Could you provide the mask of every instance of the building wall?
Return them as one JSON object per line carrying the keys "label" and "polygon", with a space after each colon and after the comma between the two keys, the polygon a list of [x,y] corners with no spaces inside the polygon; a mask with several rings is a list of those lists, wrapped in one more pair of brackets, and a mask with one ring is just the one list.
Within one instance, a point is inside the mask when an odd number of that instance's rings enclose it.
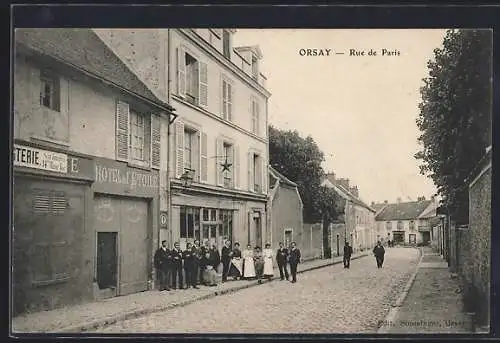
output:
{"label": "building wall", "polygon": [[271,204],[272,241],[271,243],[274,250],[278,247],[279,242],[284,242],[284,233],[285,229],[293,229],[293,235],[294,239],[302,231],[303,227],[302,206],[297,193],[294,189],[285,185],[279,185]]}
{"label": "building wall", "polygon": [[[96,235],[92,200],[96,192],[133,197],[138,196],[149,200],[147,216],[148,244],[144,259],[148,279],[140,281],[147,286],[152,277],[152,259],[151,252],[157,241],[157,206],[158,186],[153,184],[148,194],[135,194],[139,187],[132,179],[142,173],[158,178],[157,172],[132,169],[124,162],[115,162],[115,131],[116,101],[123,98],[111,89],[91,80],[85,80],[77,75],[68,76],[67,72],[58,65],[48,65],[33,58],[29,59],[17,54],[14,71],[14,138],[17,144],[77,156],[68,160],[68,174],[78,170],[78,164],[69,164],[74,160],[85,160],[86,181],[87,185],[84,192],[85,201],[75,200],[68,201],[68,208],[77,207],[83,211],[84,226],[81,232],[66,230],[67,240],[61,239],[61,242],[54,242],[47,238],[45,243],[49,245],[72,242],[76,237],[81,243],[81,248],[70,249],[68,259],[72,264],[73,275],[70,282],[52,283],[36,289],[37,297],[29,300],[34,308],[52,308],[83,301],[100,296],[93,289],[93,283],[96,273]],[[49,66],[59,78],[60,86],[60,112],[54,111],[40,105],[40,70]],[[111,168],[120,168],[122,177],[130,173],[129,184],[123,186],[123,191],[112,191],[118,182],[107,172],[98,176],[103,179],[92,183],[98,175],[97,170],[96,159],[100,159]],[[25,207],[21,206],[27,213],[19,213],[17,218],[26,217],[31,219],[32,223],[23,223],[24,229],[20,228],[21,222],[17,222],[18,230],[37,230],[38,226],[45,225]],[[21,202],[34,196],[23,177],[16,177],[17,181],[15,188],[26,192],[15,193],[15,198]],[[44,257],[31,252],[30,259],[18,260],[18,267],[24,263],[28,271],[32,266],[32,262]],[[17,289],[18,295],[23,287],[26,294],[32,292],[32,285],[28,282]],[[60,189],[70,196],[72,191],[67,190],[61,181]],[[43,181],[47,177],[42,175],[39,188],[48,183]],[[26,171],[15,167],[15,172],[21,175]],[[49,175],[54,179],[58,179],[59,175]],[[60,175],[66,179],[75,176]]]}
{"label": "building wall", "polygon": [[[416,244],[423,243],[423,237],[421,232],[419,232],[418,227],[426,224],[427,222],[426,220],[422,220],[414,219],[414,225],[413,230],[410,230],[410,220],[402,220],[402,228],[398,229],[398,220],[389,221],[391,224],[391,229],[387,229],[387,221],[376,221],[377,233],[383,241],[387,241],[389,239],[394,240],[393,231],[404,231],[404,244],[410,244],[410,234],[415,234]],[[430,226],[428,230],[430,232]]]}

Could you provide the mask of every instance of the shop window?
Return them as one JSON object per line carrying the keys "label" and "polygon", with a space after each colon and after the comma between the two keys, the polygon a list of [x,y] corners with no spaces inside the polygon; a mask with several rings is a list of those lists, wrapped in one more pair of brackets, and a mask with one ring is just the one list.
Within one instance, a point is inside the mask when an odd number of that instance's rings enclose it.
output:
{"label": "shop window", "polygon": [[195,232],[199,234],[199,208],[186,207],[182,206],[180,210],[180,238],[183,239],[193,240],[196,239]]}

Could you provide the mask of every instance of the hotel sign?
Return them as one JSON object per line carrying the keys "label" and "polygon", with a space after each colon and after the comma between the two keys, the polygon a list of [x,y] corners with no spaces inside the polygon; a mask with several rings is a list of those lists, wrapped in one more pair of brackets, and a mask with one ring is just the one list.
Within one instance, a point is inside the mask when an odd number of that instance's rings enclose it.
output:
{"label": "hotel sign", "polygon": [[13,154],[14,166],[31,168],[60,173],[67,173],[68,165],[68,156],[63,153],[59,153],[32,147],[14,144]]}

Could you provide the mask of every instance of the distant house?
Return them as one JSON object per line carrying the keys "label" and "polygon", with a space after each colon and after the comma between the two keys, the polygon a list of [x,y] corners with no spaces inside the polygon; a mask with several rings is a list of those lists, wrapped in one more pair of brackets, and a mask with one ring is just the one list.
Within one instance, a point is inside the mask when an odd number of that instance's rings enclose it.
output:
{"label": "distant house", "polygon": [[403,202],[399,198],[396,203],[385,203],[381,210],[377,214],[375,218],[377,225],[377,239],[384,241],[391,239],[397,244],[429,244],[431,240],[431,220],[436,217],[436,213],[437,203],[434,198],[426,201],[425,197],[419,197],[417,201]]}
{"label": "distant house", "polygon": [[322,251],[322,236],[321,225],[304,224],[303,219],[303,204],[296,183],[290,180],[285,176],[270,166],[269,171],[269,188],[270,186],[269,201],[270,215],[268,227],[271,227],[270,237],[267,238],[272,245],[273,250],[277,248],[281,241],[286,247],[294,240],[300,249],[304,259],[311,259],[321,257]]}
{"label": "distant house", "polygon": [[365,203],[359,198],[359,192],[357,186],[350,187],[349,183],[349,179],[336,179],[334,173],[329,173],[323,181],[322,186],[332,189],[337,193],[340,199],[337,210],[340,214],[337,220],[329,226],[329,242],[330,246],[326,248],[331,251],[334,256],[340,256],[345,241],[349,241],[355,251],[367,249],[373,247],[376,241],[375,234],[375,210]]}

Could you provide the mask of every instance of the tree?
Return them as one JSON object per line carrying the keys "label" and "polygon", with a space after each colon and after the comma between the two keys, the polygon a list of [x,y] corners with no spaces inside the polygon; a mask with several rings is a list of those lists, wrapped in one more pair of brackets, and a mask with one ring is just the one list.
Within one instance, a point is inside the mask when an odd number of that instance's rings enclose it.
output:
{"label": "tree", "polygon": [[488,30],[448,30],[443,42],[443,47],[434,50],[434,59],[428,62],[429,76],[423,80],[425,85],[420,89],[422,100],[419,105],[420,113],[417,119],[417,125],[421,132],[418,140],[423,149],[415,154],[415,158],[422,161],[420,173],[431,177],[442,197],[442,203],[448,210],[453,219],[460,223],[466,223],[468,219],[468,185],[466,180],[474,167],[483,155],[487,146],[491,144],[492,66],[492,33]]}
{"label": "tree", "polygon": [[297,183],[299,192],[301,196],[304,206],[304,220],[307,222],[316,222],[324,219],[326,213],[327,218],[336,218],[336,213],[333,206],[329,207],[328,203],[334,196],[322,190],[321,183],[325,175],[321,165],[324,160],[324,155],[312,138],[309,136],[305,138],[301,137],[297,131],[285,131],[269,126],[269,147],[270,165],[285,176]]}

